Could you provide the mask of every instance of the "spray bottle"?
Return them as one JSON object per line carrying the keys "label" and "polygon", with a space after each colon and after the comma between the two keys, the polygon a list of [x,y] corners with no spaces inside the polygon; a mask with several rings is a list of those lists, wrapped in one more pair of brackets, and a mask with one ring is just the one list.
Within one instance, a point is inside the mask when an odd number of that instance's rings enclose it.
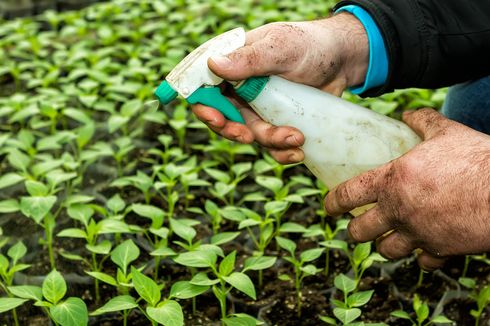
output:
{"label": "spray bottle", "polygon": [[[280,126],[294,126],[305,135],[305,142],[302,148],[305,155],[304,165],[330,189],[340,183],[360,174],[390,161],[402,155],[422,140],[405,124],[312,87],[292,82],[277,76],[251,77],[234,85],[236,93],[247,102],[262,119],[272,124]],[[203,44],[191,53],[173,69],[166,79],[157,89],[155,94],[163,105],[175,99],[178,93],[191,104],[200,103],[217,109],[227,118],[236,122],[245,123],[240,113],[226,97],[222,95],[218,86],[224,80],[215,75],[208,69],[207,62],[208,57],[226,55],[245,45],[245,32],[241,27],[215,37]]]}

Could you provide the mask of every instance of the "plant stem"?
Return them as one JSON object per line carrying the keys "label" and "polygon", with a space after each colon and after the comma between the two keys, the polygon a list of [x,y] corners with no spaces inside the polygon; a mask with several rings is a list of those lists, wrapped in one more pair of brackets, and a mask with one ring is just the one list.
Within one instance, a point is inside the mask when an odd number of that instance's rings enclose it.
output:
{"label": "plant stem", "polygon": [[421,268],[419,273],[418,280],[418,281],[416,285],[416,288],[418,288],[422,285],[424,277],[424,272]]}
{"label": "plant stem", "polygon": [[[99,303],[100,301],[99,283],[97,278],[95,278],[95,283],[94,281],[96,303]],[[92,260],[93,268],[95,272],[98,272],[98,266],[96,258],[96,254],[92,252]]]}
{"label": "plant stem", "polygon": [[299,266],[295,266],[295,285],[297,297],[297,315],[299,319],[301,316],[301,281],[300,276],[301,270],[300,272]]}
{"label": "plant stem", "polygon": [[127,326],[127,320],[128,314],[128,310],[123,310],[123,326]]}
{"label": "plant stem", "polygon": [[463,271],[461,277],[466,277],[466,276],[468,269],[470,260],[470,256],[466,254],[465,259]]}
{"label": "plant stem", "polygon": [[19,323],[17,313],[15,307],[12,311],[13,318],[14,320],[15,326],[19,326]]}
{"label": "plant stem", "polygon": [[324,275],[327,277],[329,273],[329,251],[327,247],[326,254],[325,260],[326,260],[325,264]]}
{"label": "plant stem", "polygon": [[158,277],[158,273],[160,262],[160,258],[159,256],[155,256],[155,263],[154,276],[154,280],[157,281]]}
{"label": "plant stem", "polygon": [[258,273],[258,284],[259,288],[262,288],[263,284],[263,270],[259,270]]}
{"label": "plant stem", "polygon": [[51,221],[47,220],[49,219],[49,215],[48,213],[44,219],[44,221],[45,235],[47,244],[49,257],[51,268],[52,269],[56,269],[55,262],[53,248],[52,237],[53,229],[51,225],[50,226]]}

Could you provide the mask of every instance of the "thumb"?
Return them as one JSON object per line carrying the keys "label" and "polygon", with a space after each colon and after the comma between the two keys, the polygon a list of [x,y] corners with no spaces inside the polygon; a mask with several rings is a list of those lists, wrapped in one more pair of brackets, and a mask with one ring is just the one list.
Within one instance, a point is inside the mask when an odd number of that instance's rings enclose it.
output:
{"label": "thumb", "polygon": [[446,118],[436,111],[432,109],[428,108],[425,108],[415,111],[412,110],[404,112],[402,118],[405,123],[416,132],[419,136],[425,140],[432,138],[447,127],[451,123],[449,119]]}
{"label": "thumb", "polygon": [[234,51],[226,56],[222,56],[212,57],[208,59],[208,66],[215,74],[226,80],[230,80],[234,81],[243,80],[253,76],[261,76],[279,74],[286,71],[287,65],[282,64],[282,68],[279,64],[281,61],[276,59],[277,51],[272,48],[263,41],[259,41],[249,45],[244,46]]}

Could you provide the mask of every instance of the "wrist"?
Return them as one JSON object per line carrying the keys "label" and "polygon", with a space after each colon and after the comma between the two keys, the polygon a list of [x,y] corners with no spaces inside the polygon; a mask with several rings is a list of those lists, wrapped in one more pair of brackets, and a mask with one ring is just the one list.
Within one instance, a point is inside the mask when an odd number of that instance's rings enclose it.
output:
{"label": "wrist", "polygon": [[331,29],[332,35],[338,38],[339,43],[337,51],[341,65],[339,73],[345,79],[347,88],[363,84],[366,76],[369,64],[369,40],[365,29],[362,23],[353,15],[347,12],[343,12],[325,20],[326,25]]}

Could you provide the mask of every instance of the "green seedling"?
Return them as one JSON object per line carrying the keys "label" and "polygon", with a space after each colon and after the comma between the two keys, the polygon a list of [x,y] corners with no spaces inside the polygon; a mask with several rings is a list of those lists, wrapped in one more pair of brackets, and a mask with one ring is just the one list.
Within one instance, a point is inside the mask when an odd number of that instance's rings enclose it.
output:
{"label": "green seedling", "polygon": [[247,177],[248,173],[252,167],[252,163],[239,163],[233,164],[230,168],[229,173],[224,172],[218,169],[212,168],[208,168],[204,169],[207,174],[216,180],[216,181],[210,191],[211,194],[225,203],[229,205],[233,205],[235,200],[235,192],[237,187],[239,183]]}
{"label": "green seedling", "polygon": [[482,287],[478,291],[475,280],[469,278],[465,278],[461,277],[458,281],[462,285],[471,290],[471,293],[467,296],[477,304],[477,309],[473,309],[469,312],[475,319],[475,326],[479,326],[481,317],[485,309],[490,303],[490,285],[486,285]]}
{"label": "green seedling", "polygon": [[111,183],[111,186],[116,187],[122,187],[131,186],[137,188],[144,195],[145,203],[149,204],[152,197],[152,193],[151,190],[153,186],[153,179],[146,174],[141,171],[137,171],[136,175],[132,176],[122,177],[115,180]]}
{"label": "green seedling", "polygon": [[304,237],[314,238],[319,236],[323,238],[324,242],[319,243],[327,248],[326,252],[324,273],[327,277],[329,273],[330,257],[330,249],[340,249],[342,250],[347,247],[347,244],[341,240],[335,240],[335,238],[341,231],[346,230],[349,222],[347,219],[341,219],[336,222],[336,226],[333,230],[328,223],[325,223],[323,229],[321,223],[310,226],[303,234]]}
{"label": "green seedling", "polygon": [[334,318],[326,316],[320,316],[320,319],[324,322],[331,325],[337,325],[337,320],[341,322],[344,325],[387,325],[383,323],[370,323],[366,324],[362,322],[353,322],[361,316],[362,312],[360,308],[369,302],[374,292],[373,290],[363,291],[356,292],[357,285],[356,281],[343,274],[340,274],[335,277],[334,282],[335,287],[343,293],[343,301],[335,299],[331,300],[335,307],[333,310]]}
{"label": "green seedling", "polygon": [[412,306],[415,313],[415,319],[413,319],[409,313],[403,310],[397,310],[392,312],[391,315],[397,318],[409,320],[413,325],[418,326],[436,324],[446,324],[448,323],[453,324],[453,322],[442,314],[430,317],[429,319],[429,307],[427,302],[421,300],[417,293],[416,295],[415,293]]}
{"label": "green seedling", "polygon": [[18,326],[19,324],[17,313],[15,308],[23,304],[26,300],[19,298],[14,298],[13,293],[8,288],[12,286],[15,273],[26,269],[31,266],[27,264],[19,263],[19,260],[23,258],[27,252],[27,249],[21,240],[7,250],[7,255],[10,259],[1,254],[0,255],[0,275],[1,279],[0,286],[3,291],[8,295],[8,298],[0,298],[0,313],[12,310],[12,313],[15,325]]}
{"label": "green seedling", "polygon": [[45,237],[44,242],[47,247],[51,266],[54,270],[55,265],[55,261],[53,247],[53,235],[56,224],[55,220],[57,215],[59,214],[59,210],[55,213],[51,213],[51,211],[57,201],[57,197],[49,190],[47,186],[40,182],[27,180],[25,186],[30,196],[22,196],[20,202],[20,210],[22,214],[32,219],[45,230]]}
{"label": "green seedling", "polygon": [[256,156],[257,152],[254,147],[248,144],[243,144],[235,142],[230,141],[226,139],[216,139],[215,135],[211,134],[209,145],[194,145],[192,149],[199,149],[206,153],[208,153],[211,155],[212,159],[223,164],[227,167],[224,171],[228,171],[231,173],[232,168],[235,163],[237,155],[247,155]]}
{"label": "green seedling", "polygon": [[[112,298],[103,306],[94,311],[91,315],[98,315],[111,312],[122,312],[124,317],[124,325],[127,326],[127,313],[131,310],[137,308],[142,312],[153,325],[160,324],[166,326],[179,326],[184,325],[184,318],[181,306],[175,299],[188,299],[199,295],[207,290],[209,286],[200,286],[191,284],[186,281],[180,281],[173,284],[167,298],[162,298],[163,285],[158,285],[155,281],[141,273],[138,269],[131,267],[131,277],[134,288],[139,297],[135,298],[129,295],[122,295]],[[146,307],[140,307],[141,302],[145,302]]]}
{"label": "green seedling", "polygon": [[63,300],[67,291],[67,285],[62,275],[56,270],[52,270],[46,277],[43,282],[42,287],[25,285],[8,287],[9,291],[13,294],[18,301],[24,302],[29,300],[33,300],[35,306],[41,307],[46,314],[52,320],[55,325],[66,326],[84,326],[88,324],[88,313],[86,305],[83,300],[77,297],[70,297]]}
{"label": "green seedling", "polygon": [[[314,275],[322,270],[311,264],[307,264],[319,258],[325,249],[323,248],[315,248],[306,250],[300,253],[299,260],[296,256],[296,244],[292,241],[288,239],[277,236],[275,239],[280,247],[288,252],[290,255],[283,258],[293,265],[295,274],[294,282],[296,291],[297,303],[297,311],[298,317],[301,317],[302,295],[301,289],[303,280],[305,277]],[[289,280],[289,276],[283,274],[279,279],[285,280]]]}
{"label": "green seedling", "polygon": [[[90,252],[91,256],[90,260],[84,258],[78,255],[67,253],[61,253],[65,258],[84,262],[92,272],[101,272],[104,261],[108,258],[113,244],[108,240],[98,241],[98,237],[105,234],[113,234],[130,233],[132,229],[123,221],[115,219],[104,219],[98,222],[93,218],[94,210],[90,205],[84,204],[74,204],[69,206],[67,210],[68,216],[82,224],[82,228],[72,228],[64,229],[56,235],[59,237],[78,238],[85,239],[86,243],[85,248]],[[100,302],[99,280],[95,278],[95,292],[96,302]],[[100,260],[96,257],[103,256]]]}
{"label": "green seedling", "polygon": [[227,295],[233,288],[245,294],[255,300],[256,294],[254,284],[245,272],[249,270],[261,270],[271,267],[275,262],[276,258],[263,256],[261,257],[253,257],[249,258],[245,261],[243,269],[239,272],[235,272],[236,251],[231,252],[230,254],[223,258],[221,262],[217,264],[218,253],[209,249],[207,250],[199,250],[182,253],[174,259],[177,263],[188,267],[199,268],[205,268],[211,271],[214,278],[209,278],[208,272],[199,272],[191,279],[190,284],[211,287],[215,296],[218,300],[220,305],[221,315],[223,324],[227,325],[231,323],[231,319],[235,320],[240,319],[240,316],[229,316],[227,306]]}
{"label": "green seedling", "polygon": [[340,240],[330,240],[326,241],[320,242],[321,245],[326,247],[330,249],[335,249],[339,250],[345,254],[348,258],[352,269],[354,274],[354,279],[358,285],[365,271],[370,267],[376,262],[383,262],[388,261],[379,254],[375,252],[371,252],[372,243],[370,242],[357,244],[352,252],[349,249],[347,242]]}

